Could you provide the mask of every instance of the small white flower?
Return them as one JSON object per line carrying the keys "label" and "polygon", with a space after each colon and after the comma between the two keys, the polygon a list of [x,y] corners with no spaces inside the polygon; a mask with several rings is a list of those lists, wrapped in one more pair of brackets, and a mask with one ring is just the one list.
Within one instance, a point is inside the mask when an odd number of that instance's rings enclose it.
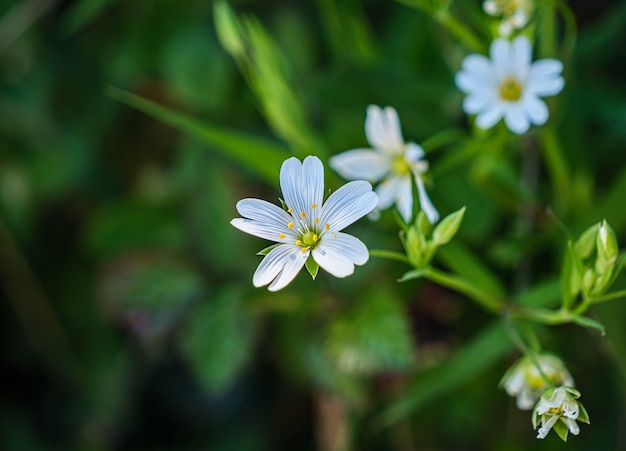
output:
{"label": "small white flower", "polygon": [[562,440],[566,441],[568,434],[578,435],[580,431],[577,420],[589,424],[589,419],[586,410],[578,400],[580,393],[571,387],[563,386],[558,388],[552,387],[546,389],[533,411],[532,420],[534,430],[541,422],[541,426],[537,431],[537,438],[541,439],[545,438],[551,429],[555,430]]}
{"label": "small white flower", "polygon": [[496,39],[490,46],[490,58],[476,54],[469,55],[462,61],[462,70],[456,74],[455,82],[460,90],[468,94],[463,103],[463,109],[468,114],[477,114],[476,123],[480,128],[487,129],[491,128],[503,117],[508,129],[518,134],[525,133],[531,124],[543,125],[550,115],[547,107],[540,97],[557,95],[565,85],[561,73],[564,65],[557,59],[542,59],[531,63],[532,55],[531,43],[527,37],[519,36],[511,42],[504,39]]}
{"label": "small white flower", "polygon": [[365,125],[366,137],[372,148],[363,148],[353,149],[331,157],[329,163],[332,168],[343,177],[349,180],[364,179],[373,183],[380,182],[376,189],[380,200],[374,216],[395,203],[403,219],[408,223],[411,219],[413,211],[413,179],[417,186],[420,205],[431,224],[437,222],[439,215],[429,198],[424,185],[423,175],[428,171],[428,164],[424,159],[424,150],[417,144],[404,142],[399,119],[396,110],[390,106],[383,109],[371,104],[367,110]]}
{"label": "small white flower", "polygon": [[486,13],[492,16],[501,16],[502,20],[498,30],[501,36],[507,37],[512,33],[514,29],[523,29],[529,21],[534,9],[534,5],[532,0],[485,0],[483,4],[483,8]]}
{"label": "small white flower", "polygon": [[548,354],[536,354],[532,356],[527,355],[518,360],[505,374],[502,379],[501,384],[510,396],[516,397],[516,404],[519,409],[524,410],[530,410],[540,398],[545,389],[549,386],[558,386],[563,385],[574,386],[573,378],[560,359],[554,355]]}
{"label": "small white flower", "polygon": [[246,233],[278,243],[264,256],[253,277],[253,284],[257,287],[268,285],[270,291],[280,290],[292,281],[310,256],[320,266],[332,275],[342,278],[354,273],[354,265],[364,265],[369,257],[367,248],[359,239],[340,231],[373,210],[377,205],[378,197],[372,190],[371,184],[365,181],[353,181],[341,187],[323,203],[324,187],[324,166],[317,157],[309,156],[302,163],[293,156],[283,163],[280,172],[280,183],[287,211],[264,200],[248,198],[237,202],[236,209],[243,218],[232,219],[231,224]]}

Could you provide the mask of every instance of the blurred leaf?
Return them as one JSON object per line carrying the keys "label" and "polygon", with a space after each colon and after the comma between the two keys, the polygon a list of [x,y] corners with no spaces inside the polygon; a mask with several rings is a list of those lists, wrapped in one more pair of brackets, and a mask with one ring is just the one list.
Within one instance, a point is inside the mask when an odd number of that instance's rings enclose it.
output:
{"label": "blurred leaf", "polygon": [[584,316],[576,316],[573,318],[573,322],[583,327],[596,329],[600,331],[603,336],[607,333],[604,325],[597,321],[591,319],[591,318]]}
{"label": "blurred leaf", "polygon": [[88,225],[86,233],[86,244],[93,253],[100,257],[147,246],[156,246],[170,248],[181,248],[183,243],[183,232],[177,216],[177,208],[169,205],[154,205],[129,201],[120,202],[100,209],[91,219]]}
{"label": "blurred leaf", "polygon": [[408,368],[413,362],[414,358],[413,341],[406,316],[392,292],[384,289],[378,289],[358,300],[350,310],[333,320],[329,325],[326,349],[331,358],[341,370],[350,373],[371,373],[384,370]]}
{"label": "blurred leaf", "polygon": [[63,18],[62,27],[64,35],[70,35],[75,33],[87,25],[106,9],[110,4],[115,2],[115,0],[80,0],[72,4],[72,6]]}
{"label": "blurred leaf", "polygon": [[505,289],[497,276],[474,254],[457,240],[439,249],[437,253],[437,258],[443,261],[445,265],[465,278],[494,295],[498,297],[504,297],[506,293]]}
{"label": "blurred leaf", "polygon": [[256,315],[251,314],[245,304],[244,294],[240,289],[229,288],[209,298],[198,306],[191,312],[187,326],[183,329],[180,344],[181,351],[188,361],[193,372],[201,383],[211,392],[220,392],[225,390],[234,380],[252,359],[254,346],[258,335],[259,319]]}
{"label": "blurred leaf", "polygon": [[250,137],[238,132],[229,131],[222,127],[215,127],[193,119],[143,98],[116,88],[108,87],[107,94],[111,97],[159,120],[211,146],[212,149],[230,157],[247,168],[272,185],[277,185],[279,168],[284,160],[290,155],[278,146],[267,142],[259,138]]}

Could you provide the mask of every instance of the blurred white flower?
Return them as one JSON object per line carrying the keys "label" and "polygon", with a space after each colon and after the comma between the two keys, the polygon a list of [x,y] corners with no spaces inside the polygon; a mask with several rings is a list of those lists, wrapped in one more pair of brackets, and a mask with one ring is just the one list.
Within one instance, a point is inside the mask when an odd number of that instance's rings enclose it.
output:
{"label": "blurred white flower", "polygon": [[469,55],[462,61],[462,70],[457,73],[455,80],[459,89],[468,94],[463,103],[463,109],[468,114],[477,114],[476,123],[480,128],[487,129],[492,127],[503,117],[508,129],[518,134],[525,133],[531,124],[543,125],[549,116],[548,106],[539,98],[558,94],[564,86],[564,80],[561,75],[564,65],[557,59],[542,59],[531,63],[532,51],[530,40],[524,36],[519,36],[511,42],[504,39],[496,39],[490,46],[490,59],[482,55],[474,54]]}
{"label": "blurred white flower", "polygon": [[366,137],[372,148],[363,148],[353,149],[331,157],[328,164],[343,177],[349,180],[364,179],[373,183],[380,182],[376,188],[379,199],[379,203],[374,213],[376,215],[382,210],[388,208],[395,203],[403,219],[409,223],[413,214],[413,179],[416,183],[420,205],[431,224],[436,223],[439,217],[438,212],[430,200],[426,191],[423,177],[428,169],[428,164],[424,159],[424,150],[417,144],[404,142],[399,119],[396,110],[391,107],[381,108],[371,104],[367,110],[365,125]]}
{"label": "blurred white flower", "polygon": [[505,374],[501,380],[501,384],[510,396],[516,397],[516,404],[519,409],[524,410],[530,410],[537,403],[545,389],[551,386],[558,386],[563,385],[574,386],[573,378],[560,359],[554,355],[548,354],[535,354],[532,356],[528,355],[523,357],[514,364]]}
{"label": "blurred white flower", "polygon": [[371,184],[365,181],[353,181],[341,187],[323,203],[324,189],[324,166],[317,157],[309,156],[302,163],[293,156],[283,163],[280,172],[280,184],[287,210],[260,199],[247,198],[238,202],[236,208],[243,218],[232,219],[231,224],[246,233],[278,243],[271,248],[258,267],[253,277],[253,284],[257,287],[268,285],[270,291],[280,290],[292,281],[310,256],[321,267],[334,276],[342,278],[354,273],[354,265],[364,265],[370,257],[367,248],[359,239],[340,231],[373,210],[377,205],[378,197],[372,190]]}
{"label": "blurred white flower", "polygon": [[537,438],[542,439],[546,437],[550,430],[554,428],[555,432],[566,442],[568,432],[574,435],[578,435],[580,430],[576,420],[589,423],[588,415],[585,409],[577,399],[580,397],[580,393],[576,390],[570,387],[563,386],[558,388],[552,387],[548,388],[544,393],[534,409],[532,419],[533,427],[535,430],[541,421],[541,426],[537,431],[538,433]]}
{"label": "blurred white flower", "polygon": [[503,17],[498,30],[501,36],[508,37],[516,29],[520,29],[524,28],[531,18],[534,8],[534,4],[532,0],[485,0],[483,4],[484,11],[491,16]]}

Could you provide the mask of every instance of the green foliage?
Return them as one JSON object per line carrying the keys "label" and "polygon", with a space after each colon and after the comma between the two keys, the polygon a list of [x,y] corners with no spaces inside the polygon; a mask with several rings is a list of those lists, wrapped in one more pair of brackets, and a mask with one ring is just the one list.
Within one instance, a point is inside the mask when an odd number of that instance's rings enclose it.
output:
{"label": "green foliage", "polygon": [[329,356],[342,371],[350,373],[371,373],[384,370],[403,369],[410,367],[414,359],[413,342],[407,321],[397,299],[387,290],[377,290],[359,298],[352,308],[335,318],[328,327],[328,335],[326,347]]}
{"label": "green foliage", "polygon": [[199,303],[189,314],[188,322],[182,332],[180,348],[196,377],[210,392],[221,392],[227,389],[236,377],[252,359],[259,327],[259,318],[247,309],[243,290],[230,289],[208,297],[205,301]]}

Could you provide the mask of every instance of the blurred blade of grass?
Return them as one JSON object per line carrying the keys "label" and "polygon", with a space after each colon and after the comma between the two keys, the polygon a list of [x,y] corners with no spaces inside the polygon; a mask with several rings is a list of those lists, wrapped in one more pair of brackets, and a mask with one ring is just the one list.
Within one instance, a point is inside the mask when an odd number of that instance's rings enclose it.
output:
{"label": "blurred blade of grass", "polygon": [[[428,404],[460,387],[502,358],[513,346],[513,342],[508,338],[505,326],[500,319],[494,323],[456,353],[447,361],[441,365],[418,375],[413,383],[402,396],[373,419],[374,424],[377,429],[388,427],[410,415],[417,413]],[[558,303],[560,292],[560,282],[557,278],[537,285],[527,292],[520,294],[517,298],[518,303],[538,306],[552,306]]]}
{"label": "blurred blade of grass", "polygon": [[255,173],[261,178],[272,185],[276,186],[278,181],[278,171],[283,161],[289,157],[289,153],[278,145],[271,143],[260,138],[248,136],[243,134],[203,123],[138,96],[114,87],[108,87],[106,91],[109,96],[165,123],[190,136],[210,145],[212,149],[232,158]]}
{"label": "blurred blade of grass", "polygon": [[294,89],[292,66],[279,46],[256,18],[247,16],[240,20],[226,1],[215,2],[215,26],[218,37],[224,48],[235,60],[247,82],[259,102],[259,109],[274,132],[287,142],[296,155],[302,158],[311,153],[323,157],[329,153],[327,147],[310,126],[305,109]]}
{"label": "blurred blade of grass", "polygon": [[354,2],[345,3],[332,0],[317,0],[329,44],[335,54],[336,58],[342,61],[353,61],[359,63],[370,63],[376,60],[379,52],[372,31],[368,26],[361,5]]}

